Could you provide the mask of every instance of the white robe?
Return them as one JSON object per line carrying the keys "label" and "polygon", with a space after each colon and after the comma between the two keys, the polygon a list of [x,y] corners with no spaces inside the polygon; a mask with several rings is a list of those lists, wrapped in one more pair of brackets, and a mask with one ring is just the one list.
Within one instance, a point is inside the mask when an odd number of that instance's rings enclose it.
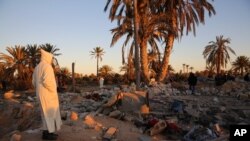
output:
{"label": "white robe", "polygon": [[53,55],[41,49],[41,60],[39,64],[36,67],[33,73],[33,77],[32,82],[36,90],[36,95],[40,104],[40,106],[42,113],[43,130],[47,130],[51,133],[56,131],[60,129],[62,124],[59,106],[59,102],[58,98],[56,82],[54,72],[51,64],[53,56]]}

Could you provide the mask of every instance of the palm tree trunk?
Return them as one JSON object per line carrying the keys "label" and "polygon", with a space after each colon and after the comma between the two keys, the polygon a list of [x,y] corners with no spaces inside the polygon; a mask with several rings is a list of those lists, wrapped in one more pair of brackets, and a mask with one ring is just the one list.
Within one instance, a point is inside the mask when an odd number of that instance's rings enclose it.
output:
{"label": "palm tree trunk", "polygon": [[218,47],[220,48],[219,51],[217,65],[217,74],[220,74],[221,72],[221,67],[222,59],[221,61],[222,55],[222,47]]}
{"label": "palm tree trunk", "polygon": [[98,77],[99,73],[99,57],[97,57],[97,72],[96,76]]}
{"label": "palm tree trunk", "polygon": [[[73,88],[73,92],[75,92],[75,73],[74,69],[75,67],[75,63],[72,63],[72,80]],[[58,81],[58,83],[59,83],[59,82]]]}
{"label": "palm tree trunk", "polygon": [[135,65],[136,81],[136,89],[138,90],[140,86],[140,61],[139,54],[138,39],[138,31],[139,23],[139,19],[137,11],[137,0],[134,0],[134,33],[135,37],[134,35],[135,40],[134,38],[135,42]]}
{"label": "palm tree trunk", "polygon": [[128,76],[129,80],[134,80],[134,69],[133,54],[133,48],[131,48],[128,56],[128,69],[127,73],[128,71]]}
{"label": "palm tree trunk", "polygon": [[141,66],[144,79],[147,84],[149,81],[149,75],[148,60],[147,46],[147,42],[144,40],[142,40],[140,46],[140,50],[141,62]]}
{"label": "palm tree trunk", "polygon": [[164,54],[164,56],[162,62],[161,69],[160,73],[158,77],[158,81],[163,81],[165,78],[168,72],[167,69],[168,71],[168,66],[171,52],[173,47],[174,39],[175,38],[174,34],[169,34],[168,36],[168,40],[167,40],[165,49]]}

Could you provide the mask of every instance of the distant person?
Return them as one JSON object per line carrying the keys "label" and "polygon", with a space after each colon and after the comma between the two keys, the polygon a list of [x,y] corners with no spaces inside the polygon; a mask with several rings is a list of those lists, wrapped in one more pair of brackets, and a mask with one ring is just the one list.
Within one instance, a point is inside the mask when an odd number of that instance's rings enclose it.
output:
{"label": "distant person", "polygon": [[4,80],[1,81],[2,85],[2,90],[5,91],[6,91],[7,88],[6,81]]}
{"label": "distant person", "polygon": [[60,129],[62,124],[59,106],[59,102],[58,97],[55,76],[52,66],[52,61],[53,55],[41,49],[41,59],[40,63],[36,66],[34,71],[33,74],[32,82],[36,90],[36,94],[40,107],[43,126],[42,127],[43,132],[42,139],[47,140],[56,140],[58,136],[55,132],[55,131]]}
{"label": "distant person", "polygon": [[225,74],[217,74],[215,77],[215,84],[216,86],[220,86],[224,84],[227,80],[227,79]]}
{"label": "distant person", "polygon": [[195,92],[195,87],[197,83],[197,78],[194,73],[191,72],[188,78],[189,89],[192,91],[192,94],[196,93]]}
{"label": "distant person", "polygon": [[248,72],[244,77],[244,80],[248,82],[250,81],[249,74]]}

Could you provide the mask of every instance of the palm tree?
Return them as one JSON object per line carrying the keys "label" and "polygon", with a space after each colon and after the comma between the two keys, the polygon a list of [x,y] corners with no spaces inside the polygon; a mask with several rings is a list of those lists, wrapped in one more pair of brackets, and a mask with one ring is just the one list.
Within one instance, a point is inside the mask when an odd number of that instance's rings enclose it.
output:
{"label": "palm tree", "polygon": [[130,64],[127,63],[123,64],[120,68],[120,72],[125,72],[124,75],[126,76],[127,80],[131,80],[130,81],[134,80],[135,77],[134,72],[135,74],[135,69],[133,65],[134,64]]}
{"label": "palm tree", "polygon": [[166,13],[171,16],[171,17],[167,19],[167,23],[166,24],[170,27],[167,31],[168,33],[166,37],[165,35],[165,42],[166,46],[165,47],[164,56],[162,62],[161,70],[158,79],[159,81],[163,81],[166,75],[170,56],[173,47],[174,41],[174,39],[182,36],[183,34],[184,28],[186,28],[186,34],[187,34],[191,31],[193,31],[194,35],[195,35],[196,28],[194,27],[200,23],[205,23],[204,10],[207,10],[209,15],[210,16],[215,13],[215,11],[212,5],[206,0],[192,1],[194,0],[163,0],[161,5],[161,9],[157,9],[161,12]]}
{"label": "palm tree", "polygon": [[246,71],[249,66],[250,61],[248,57],[244,56],[238,56],[234,62],[232,62],[233,68],[235,70],[240,70],[240,73],[243,77],[244,69],[245,69]]}
{"label": "palm tree", "polygon": [[112,67],[107,65],[103,65],[99,70],[101,76],[106,77],[106,76],[111,74],[113,69],[112,68]]}
{"label": "palm tree", "polygon": [[99,72],[98,74],[99,66],[99,58],[101,62],[102,60],[102,56],[103,56],[105,52],[104,53],[104,49],[102,49],[102,48],[98,46],[98,47],[93,48],[93,49],[94,50],[90,51],[90,55],[96,58],[97,60],[97,74],[96,74],[98,78]]}
{"label": "palm tree", "polygon": [[[144,78],[148,79],[148,72],[149,72],[147,56],[148,55],[147,48],[147,44],[151,42],[152,43],[157,41],[160,42],[164,39],[166,43],[163,60],[162,58],[161,63],[161,71],[159,71],[158,80],[163,81],[167,73],[167,69],[171,52],[173,47],[174,39],[183,35],[184,28],[186,28],[187,33],[192,30],[195,34],[195,24],[204,23],[204,9],[208,11],[210,16],[215,13],[212,5],[205,0],[198,1],[186,0],[166,0],[158,1],[152,0],[150,1],[138,1],[138,5],[139,9],[138,13],[139,17],[139,36],[138,43],[140,46],[140,54],[141,66]],[[119,27],[115,29],[113,40],[114,38],[115,43],[122,35],[127,35],[126,42],[133,37],[133,22],[132,20],[134,15],[133,8],[133,2],[135,1],[129,0],[125,1],[119,0],[115,0],[111,8],[109,16],[111,20],[117,19]],[[106,11],[109,4],[111,0],[108,0],[106,5],[105,10]]]}
{"label": "palm tree", "polygon": [[192,71],[192,70],[195,68],[191,67],[190,68],[191,73]]}
{"label": "palm tree", "polygon": [[235,55],[235,53],[233,49],[226,44],[230,44],[230,39],[228,38],[224,39],[222,35],[216,37],[216,41],[211,41],[210,40],[209,45],[206,46],[204,52],[203,50],[203,55],[206,60],[206,64],[211,64],[216,66],[217,74],[221,73],[221,67],[225,68],[229,60],[230,62],[230,58],[229,51]]}
{"label": "palm tree", "polygon": [[186,65],[186,70],[188,74],[189,65]]}
{"label": "palm tree", "polygon": [[216,69],[214,64],[206,64],[206,69],[208,72],[208,76],[213,76],[214,73],[215,75],[215,69]]}
{"label": "palm tree", "polygon": [[45,44],[40,45],[40,48],[44,49],[46,51],[51,53],[52,54],[54,55],[52,56],[58,56],[62,54],[60,53],[55,53],[57,52],[61,49],[57,48],[55,48],[57,47],[48,43],[47,43]]}
{"label": "palm tree", "polygon": [[173,69],[172,65],[168,65],[168,72],[175,72],[174,67]]}
{"label": "palm tree", "polygon": [[[122,37],[122,36],[127,35],[126,39],[123,46],[123,52],[121,53],[124,53],[124,49],[127,44],[130,40],[133,40],[131,45],[130,47],[136,51],[133,52],[135,56],[134,58],[134,62],[136,69],[136,77],[137,85],[140,85],[138,84],[140,77],[140,61],[141,63],[141,67],[143,76],[145,80],[149,82],[149,73],[147,51],[147,43],[148,37],[145,36],[145,29],[150,29],[148,28],[141,28],[143,23],[142,21],[141,23],[142,16],[141,12],[142,6],[144,2],[135,0],[121,1],[117,0],[119,1],[113,1],[113,5],[110,9],[110,16],[109,16],[112,22],[117,16],[118,22],[118,27],[111,30],[113,34],[113,38],[110,46],[114,45],[114,43],[118,42],[116,41]],[[106,5],[105,10],[106,11],[109,4],[110,4],[110,0],[109,0]],[[128,60],[128,64],[130,65],[131,61]],[[115,12],[119,10],[119,13],[117,14]],[[136,7],[140,7],[139,11]],[[140,52],[140,58],[138,58],[139,56],[139,50]],[[123,11],[125,14],[125,16],[123,16]],[[147,32],[151,34],[153,32]],[[119,6],[122,7],[119,9]],[[140,29],[140,32],[137,31]],[[124,60],[123,58],[123,62],[124,64]],[[123,57],[124,59],[124,54]]]}
{"label": "palm tree", "polygon": [[34,69],[37,64],[38,64],[40,60],[39,61],[40,57],[40,53],[38,45],[36,44],[32,45],[30,44],[26,46],[26,52],[28,56],[26,57],[28,57],[29,67],[32,69]]}
{"label": "palm tree", "polygon": [[185,73],[185,70],[186,64],[182,64],[183,66],[183,73]]}
{"label": "palm tree", "polygon": [[2,62],[6,68],[5,73],[5,78],[13,81],[13,83],[15,83],[17,88],[21,88],[25,89],[31,86],[31,77],[32,73],[29,68],[27,58],[27,54],[24,46],[17,46],[17,45],[14,47],[7,47],[6,49],[9,54],[0,53],[0,62]]}

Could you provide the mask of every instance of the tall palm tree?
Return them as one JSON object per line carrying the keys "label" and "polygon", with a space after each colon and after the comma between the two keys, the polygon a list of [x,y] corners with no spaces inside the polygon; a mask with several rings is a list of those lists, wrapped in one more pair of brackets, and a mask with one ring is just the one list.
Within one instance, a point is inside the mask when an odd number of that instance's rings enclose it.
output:
{"label": "tall palm tree", "polygon": [[194,67],[190,67],[190,72],[193,72],[191,71],[195,68]]}
{"label": "tall palm tree", "polygon": [[56,53],[61,49],[57,48],[55,48],[57,47],[49,43],[44,44],[40,45],[40,48],[44,49],[46,51],[51,53],[52,54],[54,55],[52,56],[58,56],[62,54],[60,53]]}
{"label": "tall palm tree", "polygon": [[203,55],[206,60],[207,65],[208,64],[211,64],[216,66],[217,74],[221,73],[221,67],[226,68],[227,62],[231,60],[230,59],[229,50],[232,54],[236,55],[235,54],[234,50],[230,47],[227,45],[230,44],[230,39],[228,38],[223,38],[222,34],[221,36],[216,36],[216,41],[211,41],[210,40],[209,45],[206,46],[204,52],[203,50]]}
{"label": "tall palm tree", "polygon": [[188,74],[189,65],[186,65],[186,70]]}
{"label": "tall palm tree", "polygon": [[102,61],[102,56],[103,56],[105,52],[104,53],[104,49],[102,49],[102,48],[98,46],[98,47],[93,48],[93,49],[94,50],[90,51],[90,55],[96,58],[97,60],[97,73],[96,75],[98,78],[99,74],[98,72],[99,68],[99,60]]}
{"label": "tall palm tree", "polygon": [[186,64],[182,64],[183,66],[183,73],[185,73],[185,70]]}
{"label": "tall palm tree", "polygon": [[233,68],[235,70],[240,70],[240,73],[243,77],[244,69],[247,70],[248,66],[249,68],[250,61],[248,57],[244,56],[238,56],[234,62],[232,62]]}
{"label": "tall palm tree", "polygon": [[209,15],[210,16],[215,13],[215,11],[212,5],[206,0],[175,0],[162,0],[160,5],[161,9],[157,9],[161,12],[166,13],[171,16],[171,17],[167,19],[167,23],[170,28],[167,30],[168,34],[165,38],[165,42],[166,46],[165,47],[163,61],[162,59],[161,71],[158,78],[159,81],[163,81],[166,75],[170,56],[173,47],[174,41],[174,39],[182,36],[183,34],[184,28],[186,28],[186,34],[188,34],[192,30],[195,36],[196,26],[200,23],[205,23],[205,10],[207,10]]}
{"label": "tall palm tree", "polygon": [[[161,71],[159,71],[158,80],[163,81],[167,73],[167,69],[169,62],[170,55],[173,47],[174,39],[182,36],[183,34],[184,28],[186,28],[186,33],[193,31],[195,34],[195,28],[196,24],[200,23],[204,23],[204,19],[205,10],[207,10],[210,16],[215,13],[213,6],[206,0],[195,1],[191,0],[167,0],[155,1],[157,0],[144,1],[138,1],[139,12],[138,10],[139,18],[139,38],[140,52],[141,66],[143,75],[146,79],[148,78],[147,45],[149,40],[153,41],[155,39],[160,42],[163,37],[166,43],[163,59],[161,61]],[[133,9],[133,1],[131,0],[124,1],[120,0],[115,0],[117,1],[113,1],[113,4],[110,10],[110,18],[112,22],[115,18],[118,20],[118,25],[121,23],[133,23],[131,20],[134,14],[132,11]],[[129,31],[133,34],[133,28],[132,24],[129,26],[125,25],[116,29],[118,30]],[[117,32],[116,36],[126,35],[127,32]],[[108,0],[105,10],[106,10],[111,0]],[[131,36],[133,35],[128,33],[127,37]],[[128,27],[132,29],[132,30],[129,30]],[[125,14],[123,13],[125,10]]]}
{"label": "tall palm tree", "polygon": [[[122,53],[124,53],[124,49],[127,44],[130,40],[133,40],[132,43],[131,47],[135,49],[135,53],[134,51],[135,56],[137,55],[136,50],[137,49],[135,46],[139,45],[140,51],[140,58],[138,59],[135,58],[134,64],[138,64],[138,62],[135,62],[140,60],[142,73],[145,80],[149,82],[149,72],[148,63],[149,65],[148,59],[147,44],[153,45],[157,47],[156,41],[152,38],[156,33],[154,27],[156,23],[161,24],[163,21],[160,22],[160,17],[162,16],[157,15],[153,15],[148,12],[148,5],[145,4],[145,1],[141,1],[133,0],[123,1],[119,0],[117,1],[113,1],[113,3],[110,9],[110,16],[109,16],[112,22],[115,19],[119,20],[118,21],[118,27],[111,30],[113,35],[113,40],[112,38],[111,46],[115,44],[119,38],[120,39],[122,36],[126,35],[126,39],[123,46]],[[106,11],[110,2],[110,0],[108,0],[105,10]],[[136,32],[135,28],[137,25],[140,32]],[[139,7],[139,10],[136,10],[136,7]],[[124,62],[124,55],[122,55],[123,57],[123,64]],[[134,36],[138,33],[138,37]],[[157,21],[152,19],[157,19],[158,22]],[[151,18],[146,18],[148,17],[153,17]],[[122,15],[123,13],[124,11],[124,15]],[[130,64],[130,62],[127,63]],[[137,66],[139,65],[134,65]]]}

